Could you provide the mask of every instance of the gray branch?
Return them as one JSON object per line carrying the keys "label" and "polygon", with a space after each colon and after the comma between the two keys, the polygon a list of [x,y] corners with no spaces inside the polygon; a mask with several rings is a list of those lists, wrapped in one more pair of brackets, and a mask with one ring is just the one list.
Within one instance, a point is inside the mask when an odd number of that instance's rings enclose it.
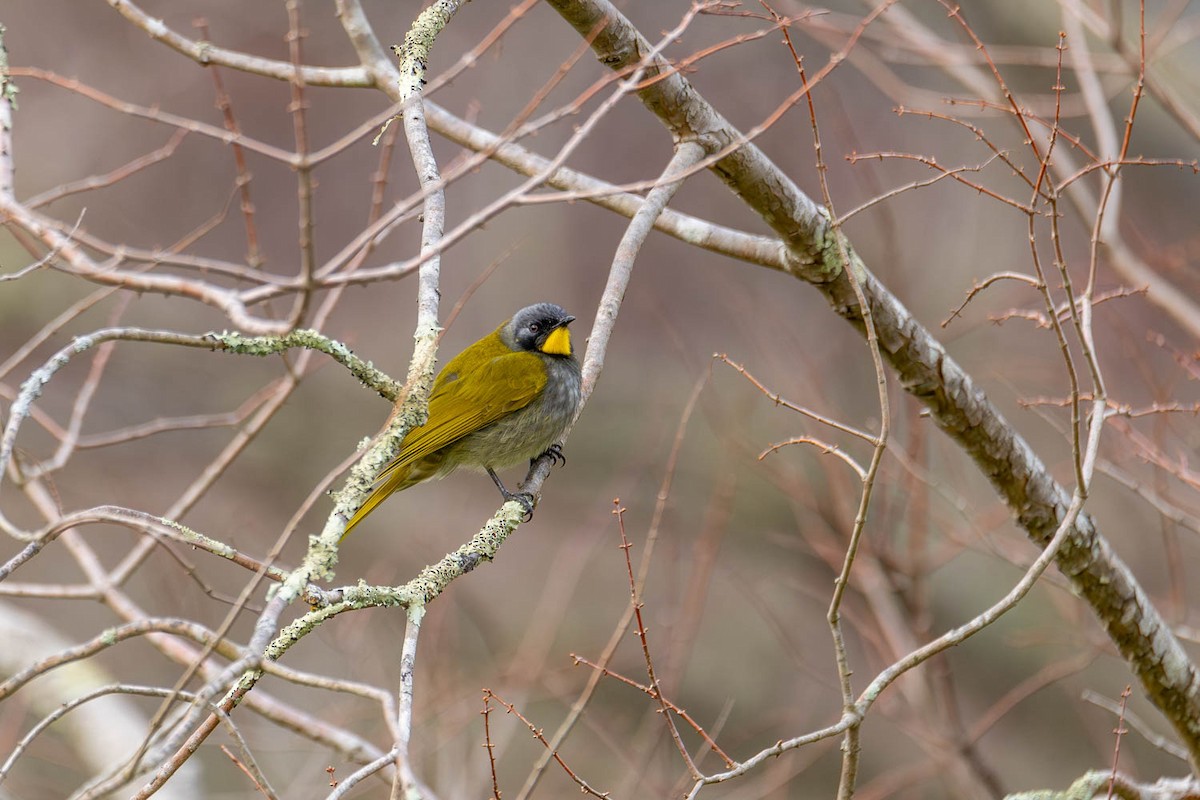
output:
{"label": "gray branch", "polygon": [[[925,405],[936,424],[970,456],[1012,510],[1017,521],[1039,547],[1046,547],[1070,506],[1070,493],[1054,479],[1041,460],[942,346],[861,262],[848,241],[840,241],[824,210],[805,194],[768,157],[716,111],[667,61],[658,58],[639,97],[679,141],[698,141],[715,160],[710,168],[782,238],[790,253],[788,272],[818,289],[838,315],[864,334],[863,314],[845,270],[854,269],[873,316],[883,356],[898,376],[902,387]],[[1079,595],[1087,602],[1140,681],[1149,698],[1172,725],[1189,752],[1193,768],[1200,768],[1200,675],[1127,566],[1115,554],[1089,515],[1081,513],[1058,551],[1055,562]],[[547,0],[591,45],[600,62],[617,72],[639,62],[652,46],[608,0]]]}

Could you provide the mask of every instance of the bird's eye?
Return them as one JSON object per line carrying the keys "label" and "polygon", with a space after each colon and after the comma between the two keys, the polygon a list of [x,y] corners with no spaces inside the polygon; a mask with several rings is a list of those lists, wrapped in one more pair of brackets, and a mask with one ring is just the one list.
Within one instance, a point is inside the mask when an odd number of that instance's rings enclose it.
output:
{"label": "bird's eye", "polygon": [[541,327],[539,323],[533,322],[535,323],[531,323],[528,327],[531,333],[536,334],[539,332]]}

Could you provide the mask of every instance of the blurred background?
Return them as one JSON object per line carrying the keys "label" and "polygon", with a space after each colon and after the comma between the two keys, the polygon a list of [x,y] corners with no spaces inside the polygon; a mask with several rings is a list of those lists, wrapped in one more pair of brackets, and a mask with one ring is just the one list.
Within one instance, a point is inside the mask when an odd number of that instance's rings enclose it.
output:
{"label": "blurred background", "polygon": [[[836,721],[842,709],[826,613],[859,500],[859,479],[839,458],[801,444],[758,458],[773,443],[815,435],[866,464],[870,447],[781,407],[713,354],[726,354],[784,399],[868,431],[881,424],[874,372],[865,343],[802,281],[653,233],[640,254],[597,388],[546,487],[535,518],[506,543],[497,559],[458,581],[429,607],[419,648],[414,754],[417,772],[441,798],[490,797],[480,690],[489,687],[549,735],[591,677],[571,656],[599,659],[631,596],[613,504],[618,497],[635,565],[658,537],[642,601],[662,690],[737,759]],[[813,92],[833,206],[840,214],[908,185],[845,222],[862,258],[977,381],[1065,485],[1073,484],[1067,375],[1053,331],[1023,316],[1046,313],[1042,299],[1026,282],[1002,281],[978,295],[948,327],[940,327],[976,285],[997,272],[1033,273],[1027,214],[984,191],[1027,205],[1032,194],[989,144],[1031,176],[1039,167],[1010,113],[983,107],[961,78],[969,68],[996,84],[967,34],[937,2],[898,2]],[[17,0],[0,13],[20,95],[12,135],[17,200],[25,201],[170,149],[100,188],[55,197],[38,211],[111,245],[244,264],[286,278],[298,274],[298,192],[293,168],[247,150],[253,245],[229,143],[163,122],[165,113],[223,128],[213,72],[150,38],[104,2]],[[880,700],[863,730],[859,797],[984,797],[1061,785],[1112,762],[1114,715],[1083,698],[1087,691],[1116,702],[1132,677],[1091,615],[1053,570],[1017,609],[980,635],[903,678]],[[977,614],[1014,584],[1037,553],[982,476],[889,377],[892,435],[844,610],[856,691],[908,650]],[[1166,312],[1103,255],[1097,292],[1121,295],[1096,307],[1096,346],[1112,400],[1133,410],[1176,409],[1113,421],[1087,509],[1185,639],[1195,624],[1197,532],[1197,328]],[[51,381],[16,441],[22,466],[51,458],[89,379],[95,386],[71,457],[41,482],[63,511],[110,503],[162,515],[195,485],[250,419],[105,443],[103,435],[158,420],[235,412],[289,370],[296,357],[255,359],[156,344],[120,343],[97,374],[94,355],[76,358]],[[442,341],[442,362],[530,302],[552,300],[576,315],[575,341],[582,350],[625,218],[585,201],[517,203],[449,247],[442,261],[442,314],[467,299]],[[390,407],[337,365],[317,356],[294,391],[179,521],[261,559],[316,486],[384,423]],[[1111,212],[1125,246],[1184,298],[1198,295],[1196,139],[1200,15],[1185,2],[1147,4],[1154,85],[1139,106],[1129,155],[1184,163],[1126,168]],[[198,334],[234,327],[218,310],[183,297],[111,292],[66,271],[44,268],[0,285],[0,406],[5,416],[21,382],[73,336],[116,324]],[[1120,142],[1136,65],[1137,4],[1015,1],[963,9],[1022,108],[1053,119],[1056,45],[1067,15],[1083,18],[1095,76]],[[478,2],[465,5],[436,43],[429,100],[488,131],[503,131],[582,44],[551,7],[536,3],[448,84],[435,80],[507,18],[511,4]],[[499,505],[487,476],[461,473],[393,497],[344,543],[335,584],[399,584],[470,537]],[[794,59],[756,2],[697,16],[664,51],[679,60],[713,47],[686,69],[697,90],[742,131],[755,128],[801,85]],[[614,797],[680,797],[691,784],[652,699],[607,678],[560,753],[576,774]],[[385,150],[384,208],[418,190],[405,145],[372,147],[373,126],[316,168],[314,249],[320,265],[366,228]],[[174,545],[157,548],[119,589],[145,615],[219,626],[250,574],[212,555]],[[49,546],[0,586],[0,601],[44,636],[48,653],[90,639],[124,618],[110,601],[29,587],[88,585],[76,551]],[[396,691],[403,613],[382,608],[332,619],[286,655],[285,666]],[[401,381],[408,365],[415,319],[415,277],[347,288],[320,329]],[[145,0],[140,7],[179,34],[266,59],[288,60],[284,3]],[[615,185],[654,180],[671,156],[671,137],[635,98],[624,98],[565,163]],[[344,754],[241,708],[235,721],[280,797],[313,797],[358,767]],[[703,790],[703,798],[802,798],[832,793],[841,759],[834,739],[788,753],[744,778]],[[64,722],[39,735],[0,785],[13,798],[68,797],[93,775]],[[220,67],[236,124],[250,138],[290,153],[297,148],[288,83]],[[776,0],[810,77],[844,46],[871,4],[846,1],[823,8]],[[390,106],[377,89],[306,86],[305,132],[314,151],[334,143]],[[266,677],[261,690],[387,749],[391,742],[376,702]],[[821,199],[809,115],[802,101],[755,140],[812,198]],[[140,636],[88,660],[109,679],[171,688],[186,669]],[[671,208],[756,235],[770,232],[713,174],[690,177]],[[338,68],[358,63],[331,1],[301,2],[304,63]],[[207,799],[263,796],[219,747],[232,739],[219,730],[181,778]],[[512,715],[491,715],[500,789],[516,798],[542,748]],[[1103,147],[1073,69],[1064,70],[1061,155],[1083,167]],[[446,188],[450,228],[525,179],[489,162]],[[34,683],[0,703],[0,751],[5,758],[44,714]],[[1078,285],[1087,280],[1092,217],[1061,201],[1061,253]],[[1121,767],[1142,780],[1187,772],[1137,731],[1121,742]],[[690,2],[616,3],[652,42],[681,24]],[[584,52],[536,113],[569,106],[608,71]],[[519,144],[552,158],[611,88]],[[422,3],[362,2],[383,44],[399,42]],[[110,570],[130,552],[138,536],[115,526],[89,526],[81,536]],[[0,230],[0,273],[10,275],[46,253],[26,231]],[[412,219],[379,243],[364,267],[406,260],[419,251],[420,223]],[[48,522],[9,474],[0,488],[4,517],[30,531]],[[318,498],[280,554],[280,566],[296,565],[333,505]],[[611,669],[644,683],[647,669],[637,637],[625,635]],[[241,287],[237,279],[162,261],[121,265]],[[553,764],[532,796],[564,797],[579,789]],[[260,587],[228,635],[244,643],[264,598]],[[1135,689],[1128,705],[1158,734],[1169,730]],[[1037,217],[1038,249],[1048,270],[1055,260],[1045,215]],[[436,133],[433,146],[444,169],[465,151]],[[933,38],[925,52],[911,46],[891,14]],[[283,318],[293,302],[287,296],[252,311]],[[128,698],[135,715],[153,716],[158,698]],[[934,182],[931,161],[970,180]],[[387,797],[382,779],[349,796]],[[896,107],[952,116],[976,128],[906,112]],[[1081,178],[1098,195],[1100,170]],[[4,540],[6,562],[22,545]]]}

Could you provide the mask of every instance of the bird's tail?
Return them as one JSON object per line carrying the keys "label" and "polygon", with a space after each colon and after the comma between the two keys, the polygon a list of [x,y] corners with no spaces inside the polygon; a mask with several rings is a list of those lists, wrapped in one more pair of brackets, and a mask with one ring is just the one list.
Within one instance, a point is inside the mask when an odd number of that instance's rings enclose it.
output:
{"label": "bird's tail", "polygon": [[390,494],[380,491],[383,486],[377,486],[364,503],[354,514],[348,521],[341,538],[342,541],[348,536],[353,528]]}
{"label": "bird's tail", "polygon": [[409,487],[420,480],[411,480],[411,465],[391,466],[381,474],[381,478],[363,504],[348,521],[341,538],[342,541],[350,534],[351,530],[391,494]]}
{"label": "bird's tail", "polygon": [[380,472],[371,493],[363,504],[353,515],[347,523],[341,539],[345,539],[354,527],[390,495],[419,483],[447,472],[447,448],[443,449],[414,460],[411,456],[407,457],[398,457]]}

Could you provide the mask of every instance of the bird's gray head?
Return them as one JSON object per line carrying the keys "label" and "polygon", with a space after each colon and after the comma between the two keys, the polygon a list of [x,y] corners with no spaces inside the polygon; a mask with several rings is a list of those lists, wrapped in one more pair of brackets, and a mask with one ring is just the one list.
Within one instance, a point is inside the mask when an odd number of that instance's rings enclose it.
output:
{"label": "bird's gray head", "polygon": [[508,345],[514,349],[518,349],[565,357],[572,356],[571,342],[567,327],[575,318],[558,305],[546,302],[529,306],[518,311],[502,329],[502,335]]}

